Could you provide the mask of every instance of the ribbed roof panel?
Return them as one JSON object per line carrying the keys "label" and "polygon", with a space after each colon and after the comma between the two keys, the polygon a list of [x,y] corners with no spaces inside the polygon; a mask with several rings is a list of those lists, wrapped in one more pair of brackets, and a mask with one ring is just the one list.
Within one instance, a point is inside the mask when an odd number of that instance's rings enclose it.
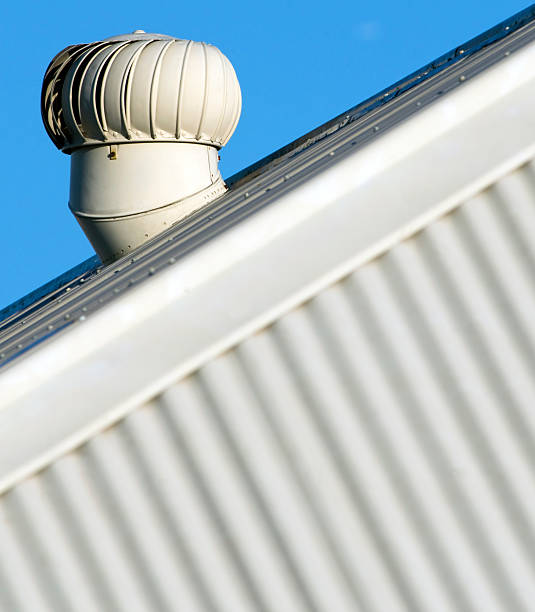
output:
{"label": "ribbed roof panel", "polygon": [[0,504],[0,605],[7,610],[61,610],[314,611],[529,612],[535,600],[535,415],[535,335],[531,321],[535,306],[535,247],[535,170],[531,162],[414,236],[401,243],[181,381],[81,447],[10,490]]}

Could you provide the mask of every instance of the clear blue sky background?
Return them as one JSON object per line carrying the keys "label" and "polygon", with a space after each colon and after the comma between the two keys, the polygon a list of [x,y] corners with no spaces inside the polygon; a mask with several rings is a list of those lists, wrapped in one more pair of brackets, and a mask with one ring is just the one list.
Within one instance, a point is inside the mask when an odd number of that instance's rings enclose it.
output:
{"label": "clear blue sky background", "polygon": [[233,62],[244,94],[242,117],[232,140],[221,152],[223,177],[229,176],[387,86],[444,53],[526,7],[529,2],[511,0],[377,0],[373,2],[334,0],[326,2],[272,0],[268,2],[213,0],[182,2],[126,0],[73,2],[45,2],[4,2],[0,12],[2,26],[0,62],[1,78],[0,110],[2,143],[0,148],[2,231],[0,308],[15,300],[94,254],[93,250],[68,209],[69,157],[55,149],[42,126],[39,107],[42,76],[51,58],[67,45],[91,41],[139,29],[209,42],[219,47]]}

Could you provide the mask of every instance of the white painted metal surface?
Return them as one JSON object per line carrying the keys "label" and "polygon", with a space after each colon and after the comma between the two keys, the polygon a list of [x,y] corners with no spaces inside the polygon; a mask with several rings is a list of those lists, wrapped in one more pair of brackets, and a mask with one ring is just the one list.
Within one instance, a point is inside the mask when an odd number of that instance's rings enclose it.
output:
{"label": "white painted metal surface", "polygon": [[212,45],[155,34],[135,33],[115,37],[99,42],[68,47],[53,59],[44,77],[42,106],[45,127],[56,145],[66,151],[83,146],[132,142],[191,142],[220,147],[225,145],[236,128],[241,109],[241,92],[234,69],[224,54]]}
{"label": "white painted metal surface", "polygon": [[110,148],[105,146],[78,149],[72,152],[69,207],[102,260],[106,262],[125,255],[179,221],[226,192],[226,187],[218,168],[218,151],[212,146],[177,143],[131,143],[114,146],[114,159],[110,161]]}
{"label": "white painted metal surface", "polygon": [[56,146],[71,154],[71,180],[69,206],[102,261],[107,262],[121,257],[225,192],[225,186],[218,169],[218,149],[226,143],[236,128],[241,109],[241,92],[233,67],[218,49],[210,45],[155,34],[135,33],[94,43],[69,47],[56,56],[46,71],[43,84],[42,113],[46,129]]}
{"label": "white painted metal surface", "polygon": [[535,599],[535,453],[535,336],[531,324],[535,303],[535,250],[532,239],[535,228],[535,167],[531,162],[319,293],[315,297],[181,380],[110,428],[5,493],[0,506],[0,592],[5,610],[61,610],[316,611],[529,612]]}

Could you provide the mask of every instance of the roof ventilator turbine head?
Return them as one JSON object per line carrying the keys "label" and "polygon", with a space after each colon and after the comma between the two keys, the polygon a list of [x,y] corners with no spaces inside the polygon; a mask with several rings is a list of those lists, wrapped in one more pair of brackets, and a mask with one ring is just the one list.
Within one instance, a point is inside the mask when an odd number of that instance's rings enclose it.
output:
{"label": "roof ventilator turbine head", "polygon": [[218,168],[218,149],[225,145],[236,128],[241,109],[241,93],[233,66],[215,46],[156,34],[147,34],[138,30],[132,34],[114,37],[98,42],[67,47],[53,59],[45,74],[41,102],[43,120],[47,131],[56,146],[71,157],[70,208],[103,262],[108,262],[120,257],[223,193],[226,189]]}

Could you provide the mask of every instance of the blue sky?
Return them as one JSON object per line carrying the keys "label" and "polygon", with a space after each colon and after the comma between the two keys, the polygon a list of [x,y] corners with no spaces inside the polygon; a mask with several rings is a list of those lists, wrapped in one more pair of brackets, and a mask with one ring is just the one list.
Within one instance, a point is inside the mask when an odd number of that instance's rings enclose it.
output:
{"label": "blue sky", "polygon": [[42,126],[39,107],[42,76],[51,58],[68,44],[87,42],[139,29],[209,42],[219,47],[234,64],[242,88],[243,106],[241,121],[229,144],[221,152],[221,171],[227,177],[373,94],[435,58],[526,7],[528,2],[511,0],[385,1],[368,2],[337,0],[326,2],[273,0],[265,3],[225,0],[174,2],[128,0],[73,2],[50,2],[11,2],[0,8],[2,31],[0,115],[3,119],[0,167],[2,174],[2,267],[0,289],[0,309],[92,255],[94,251],[68,209],[69,158],[55,149]]}

